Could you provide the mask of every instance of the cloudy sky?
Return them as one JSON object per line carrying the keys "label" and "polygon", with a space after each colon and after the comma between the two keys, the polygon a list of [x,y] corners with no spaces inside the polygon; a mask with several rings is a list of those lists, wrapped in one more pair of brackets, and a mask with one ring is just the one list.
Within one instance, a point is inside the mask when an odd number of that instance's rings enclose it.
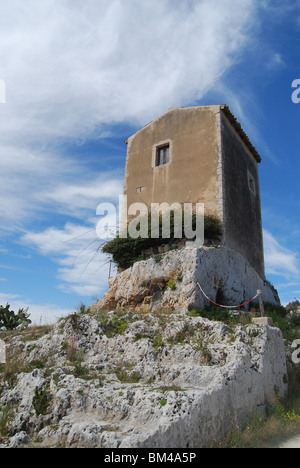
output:
{"label": "cloudy sky", "polygon": [[29,307],[34,322],[47,323],[73,310],[82,302],[88,305],[107,290],[108,276],[107,258],[101,255],[96,231],[98,203],[116,203],[122,191],[126,152],[125,138],[171,107],[216,104],[228,104],[263,158],[260,168],[260,178],[267,278],[277,287],[283,304],[300,296],[300,247],[299,191],[300,105],[291,95],[298,96],[292,82],[300,77],[300,2],[294,0],[87,0],[0,0],[0,175],[1,179],[0,228],[0,303],[9,302],[14,308]]}

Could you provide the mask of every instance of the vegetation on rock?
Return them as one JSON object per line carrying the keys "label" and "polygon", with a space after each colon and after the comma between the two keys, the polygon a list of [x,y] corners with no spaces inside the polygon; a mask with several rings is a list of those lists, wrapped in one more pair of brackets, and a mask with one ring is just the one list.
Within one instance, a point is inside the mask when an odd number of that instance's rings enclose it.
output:
{"label": "vegetation on rock", "polygon": [[[159,220],[159,238],[151,238],[151,218],[148,219],[148,238],[143,238],[139,237],[136,239],[130,237],[122,238],[118,235],[112,240],[106,243],[102,248],[103,252],[111,255],[114,262],[122,269],[126,269],[133,265],[135,262],[141,259],[142,253],[145,250],[153,247],[157,247],[166,244],[176,246],[176,244],[180,239],[174,237],[174,216],[171,212],[170,221],[170,237],[168,238],[163,237],[162,222],[162,216]],[[206,240],[216,240],[222,235],[222,228],[221,221],[216,216],[210,215],[204,215],[204,236]],[[192,226],[194,230],[196,226],[196,217],[194,214]],[[184,218],[182,222],[184,226]]]}

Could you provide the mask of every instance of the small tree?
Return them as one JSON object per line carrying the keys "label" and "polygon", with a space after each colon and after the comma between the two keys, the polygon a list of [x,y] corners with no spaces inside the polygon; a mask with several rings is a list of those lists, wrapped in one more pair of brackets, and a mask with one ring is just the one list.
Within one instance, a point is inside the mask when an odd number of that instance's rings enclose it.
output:
{"label": "small tree", "polygon": [[16,313],[12,310],[10,310],[10,305],[7,303],[6,307],[0,306],[0,329],[4,327],[7,330],[11,330],[15,329],[20,326],[27,328],[31,321],[29,318],[28,308],[24,309],[19,309],[18,313]]}

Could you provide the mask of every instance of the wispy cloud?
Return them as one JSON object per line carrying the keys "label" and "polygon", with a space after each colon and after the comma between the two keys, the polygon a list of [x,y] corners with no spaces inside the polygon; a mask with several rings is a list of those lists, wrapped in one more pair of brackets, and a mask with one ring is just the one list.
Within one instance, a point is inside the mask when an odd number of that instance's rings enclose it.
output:
{"label": "wispy cloud", "polygon": [[51,192],[58,182],[63,180],[72,174],[76,174],[76,169],[79,170],[75,162],[61,158],[56,154],[45,150],[32,148],[24,148],[21,143],[20,146],[4,145],[0,143],[0,160],[1,188],[3,195],[0,206],[0,215],[2,220],[6,220],[1,225],[2,230],[5,226],[20,226],[40,210],[44,201],[40,196],[46,191]]}
{"label": "wispy cloud", "polygon": [[264,230],[264,247],[265,255],[266,273],[271,274],[280,275],[284,277],[291,278],[289,277],[298,278],[299,276],[299,272],[297,254],[294,252],[280,245],[279,243],[270,232]]}
{"label": "wispy cloud", "polygon": [[110,173],[104,173],[94,174],[75,160],[68,158],[61,157],[57,154],[44,151],[31,150],[33,151],[14,148],[2,148],[0,143],[0,172],[1,188],[3,195],[0,206],[1,230],[12,228],[21,227],[29,222],[43,212],[50,211],[74,216],[83,217],[87,210],[95,211],[98,204],[107,199],[115,201],[123,190],[123,181],[115,175]]}
{"label": "wispy cloud", "polygon": [[19,298],[20,298],[20,296],[15,294],[12,294],[0,293],[0,304],[3,305],[5,303],[7,303],[7,301],[13,299],[11,300],[15,300]]}
{"label": "wispy cloud", "polygon": [[91,0],[82,4],[65,0],[44,0],[42,5],[36,0],[28,0],[25,9],[23,1],[17,0],[12,4],[3,2],[0,7],[1,20],[0,49],[7,87],[7,102],[3,117],[1,136],[4,143],[18,132],[18,144],[24,144],[66,136],[77,138],[92,133],[101,124],[126,120],[145,121],[169,107],[203,95],[232,63],[233,56],[245,43],[247,27],[256,2],[252,0],[217,0],[213,3],[207,0],[188,2],[188,7],[165,0],[154,0],[150,2],[110,0]]}
{"label": "wispy cloud", "polygon": [[45,204],[53,204],[56,208],[73,215],[77,212],[82,214],[83,210],[93,210],[96,212],[97,205],[101,202],[109,201],[113,203],[118,200],[119,195],[121,195],[123,191],[123,180],[112,176],[110,178],[108,174],[100,174],[99,176],[89,181],[84,181],[80,184],[71,184],[61,183],[53,188],[53,190],[49,191],[41,192],[41,198]]}
{"label": "wispy cloud", "polygon": [[27,232],[22,238],[23,243],[38,249],[44,255],[51,256],[58,266],[57,277],[60,284],[60,289],[67,292],[74,292],[79,295],[92,296],[105,292],[108,286],[109,262],[108,257],[101,252],[101,240],[97,237],[96,230],[96,219],[84,226],[67,223],[63,229],[53,228],[49,228],[41,232]]}
{"label": "wispy cloud", "polygon": [[268,63],[267,62],[267,67],[272,71],[280,69],[286,66],[286,65],[283,58],[281,54],[277,52],[273,52],[271,55],[271,56]]}

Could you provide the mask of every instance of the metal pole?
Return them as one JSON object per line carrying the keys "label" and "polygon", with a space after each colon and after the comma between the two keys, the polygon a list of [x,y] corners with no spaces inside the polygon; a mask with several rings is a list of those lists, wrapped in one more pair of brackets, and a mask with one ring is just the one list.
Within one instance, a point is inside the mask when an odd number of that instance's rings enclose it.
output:
{"label": "metal pole", "polygon": [[108,279],[112,278],[111,277],[111,266],[112,262],[110,259],[109,273],[109,278]]}

